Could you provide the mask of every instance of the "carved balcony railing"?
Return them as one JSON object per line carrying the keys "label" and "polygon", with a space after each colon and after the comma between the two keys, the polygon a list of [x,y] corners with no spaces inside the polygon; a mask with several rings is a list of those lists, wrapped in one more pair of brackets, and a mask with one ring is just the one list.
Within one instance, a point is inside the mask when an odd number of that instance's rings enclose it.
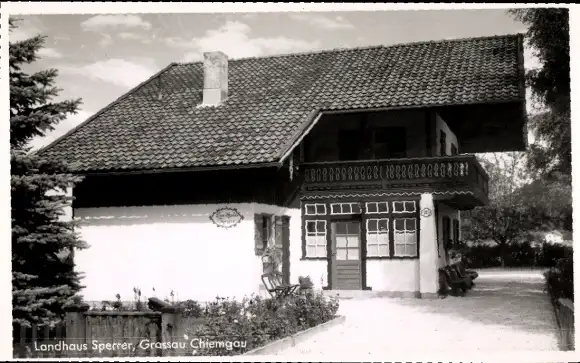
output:
{"label": "carved balcony railing", "polygon": [[319,162],[301,164],[300,168],[304,178],[304,190],[314,190],[376,188],[392,189],[397,188],[413,189],[419,187],[426,190],[430,188],[439,191],[449,189],[454,189],[460,191],[468,191],[478,195],[482,203],[486,205],[488,192],[488,177],[474,155],[456,155],[451,156],[416,158],[407,158],[355,161]]}

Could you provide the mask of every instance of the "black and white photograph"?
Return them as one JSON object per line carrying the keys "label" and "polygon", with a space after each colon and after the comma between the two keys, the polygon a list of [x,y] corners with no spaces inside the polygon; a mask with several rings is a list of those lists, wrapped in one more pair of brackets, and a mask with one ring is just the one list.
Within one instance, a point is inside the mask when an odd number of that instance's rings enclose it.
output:
{"label": "black and white photograph", "polygon": [[519,4],[439,4],[438,8],[422,5],[350,4],[217,3],[91,3],[8,2],[1,7],[0,79],[4,106],[9,104],[10,141],[10,211],[3,218],[11,220],[10,282],[12,295],[12,345],[6,341],[6,359],[262,359],[287,360],[390,359],[424,353],[422,360],[447,355],[478,362],[519,361],[517,353],[528,352],[529,362],[578,361],[575,355],[574,314],[570,25],[575,6]]}

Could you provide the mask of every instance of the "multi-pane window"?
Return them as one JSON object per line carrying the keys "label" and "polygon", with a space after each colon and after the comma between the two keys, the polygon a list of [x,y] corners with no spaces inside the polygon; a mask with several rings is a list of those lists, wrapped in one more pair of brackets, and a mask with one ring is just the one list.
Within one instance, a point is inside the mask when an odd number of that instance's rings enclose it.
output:
{"label": "multi-pane window", "polygon": [[389,218],[374,219],[366,219],[366,230],[367,252],[367,256],[372,257],[389,257]]}
{"label": "multi-pane window", "polygon": [[381,214],[388,213],[389,211],[388,202],[367,202],[366,205],[366,213],[371,214]]}
{"label": "multi-pane window", "polygon": [[330,205],[331,209],[331,215],[335,215],[361,214],[361,207],[359,203],[353,203],[355,202],[351,203],[333,203]]}
{"label": "multi-pane window", "polygon": [[394,201],[393,204],[393,213],[411,213],[416,212],[416,202],[414,201]]}
{"label": "multi-pane window", "polygon": [[305,257],[327,257],[327,227],[326,229],[327,222],[324,220],[306,220],[306,233],[305,237],[306,247],[305,251],[306,255]]}
{"label": "multi-pane window", "polygon": [[394,256],[407,256],[412,257],[417,256],[417,220],[414,218],[398,218],[394,220]]}
{"label": "multi-pane window", "polygon": [[305,204],[305,215],[325,215],[327,214],[326,205],[327,204],[315,203],[313,204]]}

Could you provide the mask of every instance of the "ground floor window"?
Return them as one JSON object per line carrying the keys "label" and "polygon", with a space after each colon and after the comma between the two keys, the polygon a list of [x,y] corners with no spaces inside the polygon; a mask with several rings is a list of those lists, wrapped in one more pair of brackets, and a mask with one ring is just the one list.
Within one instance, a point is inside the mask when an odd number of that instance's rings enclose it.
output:
{"label": "ground floor window", "polygon": [[376,257],[388,257],[390,254],[389,241],[390,243],[389,234],[389,218],[383,218],[379,219],[373,218],[366,219],[366,228],[367,256]]}
{"label": "ground floor window", "polygon": [[314,258],[325,257],[327,256],[327,224],[326,220],[306,220],[306,233],[305,240],[306,244],[305,253],[305,257],[310,257]]}
{"label": "ground floor window", "polygon": [[[371,258],[417,258],[419,254],[419,217],[417,205],[418,201],[412,199],[402,200],[345,201],[334,201],[310,203],[304,205],[302,212],[303,226],[303,258],[328,258],[328,251],[336,251],[336,253],[347,253],[348,256],[336,256],[342,258],[349,259],[349,255]],[[357,225],[363,226],[355,231],[342,231],[334,230],[335,221],[358,221]],[[313,216],[306,206],[315,205],[321,210],[329,210],[331,214],[325,215]],[[350,240],[358,242],[351,245]],[[321,207],[325,204],[329,207]]]}
{"label": "ground floor window", "polygon": [[417,218],[398,218],[394,220],[394,234],[395,256],[405,256],[412,257],[417,256]]}

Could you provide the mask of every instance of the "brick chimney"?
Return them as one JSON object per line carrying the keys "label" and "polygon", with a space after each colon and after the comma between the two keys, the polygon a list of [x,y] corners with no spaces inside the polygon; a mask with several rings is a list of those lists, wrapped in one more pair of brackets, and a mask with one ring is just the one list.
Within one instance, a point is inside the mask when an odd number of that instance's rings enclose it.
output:
{"label": "brick chimney", "polygon": [[208,106],[215,106],[221,104],[228,97],[228,58],[224,53],[218,51],[214,52],[208,52],[204,53],[204,78],[203,101],[203,105]]}

